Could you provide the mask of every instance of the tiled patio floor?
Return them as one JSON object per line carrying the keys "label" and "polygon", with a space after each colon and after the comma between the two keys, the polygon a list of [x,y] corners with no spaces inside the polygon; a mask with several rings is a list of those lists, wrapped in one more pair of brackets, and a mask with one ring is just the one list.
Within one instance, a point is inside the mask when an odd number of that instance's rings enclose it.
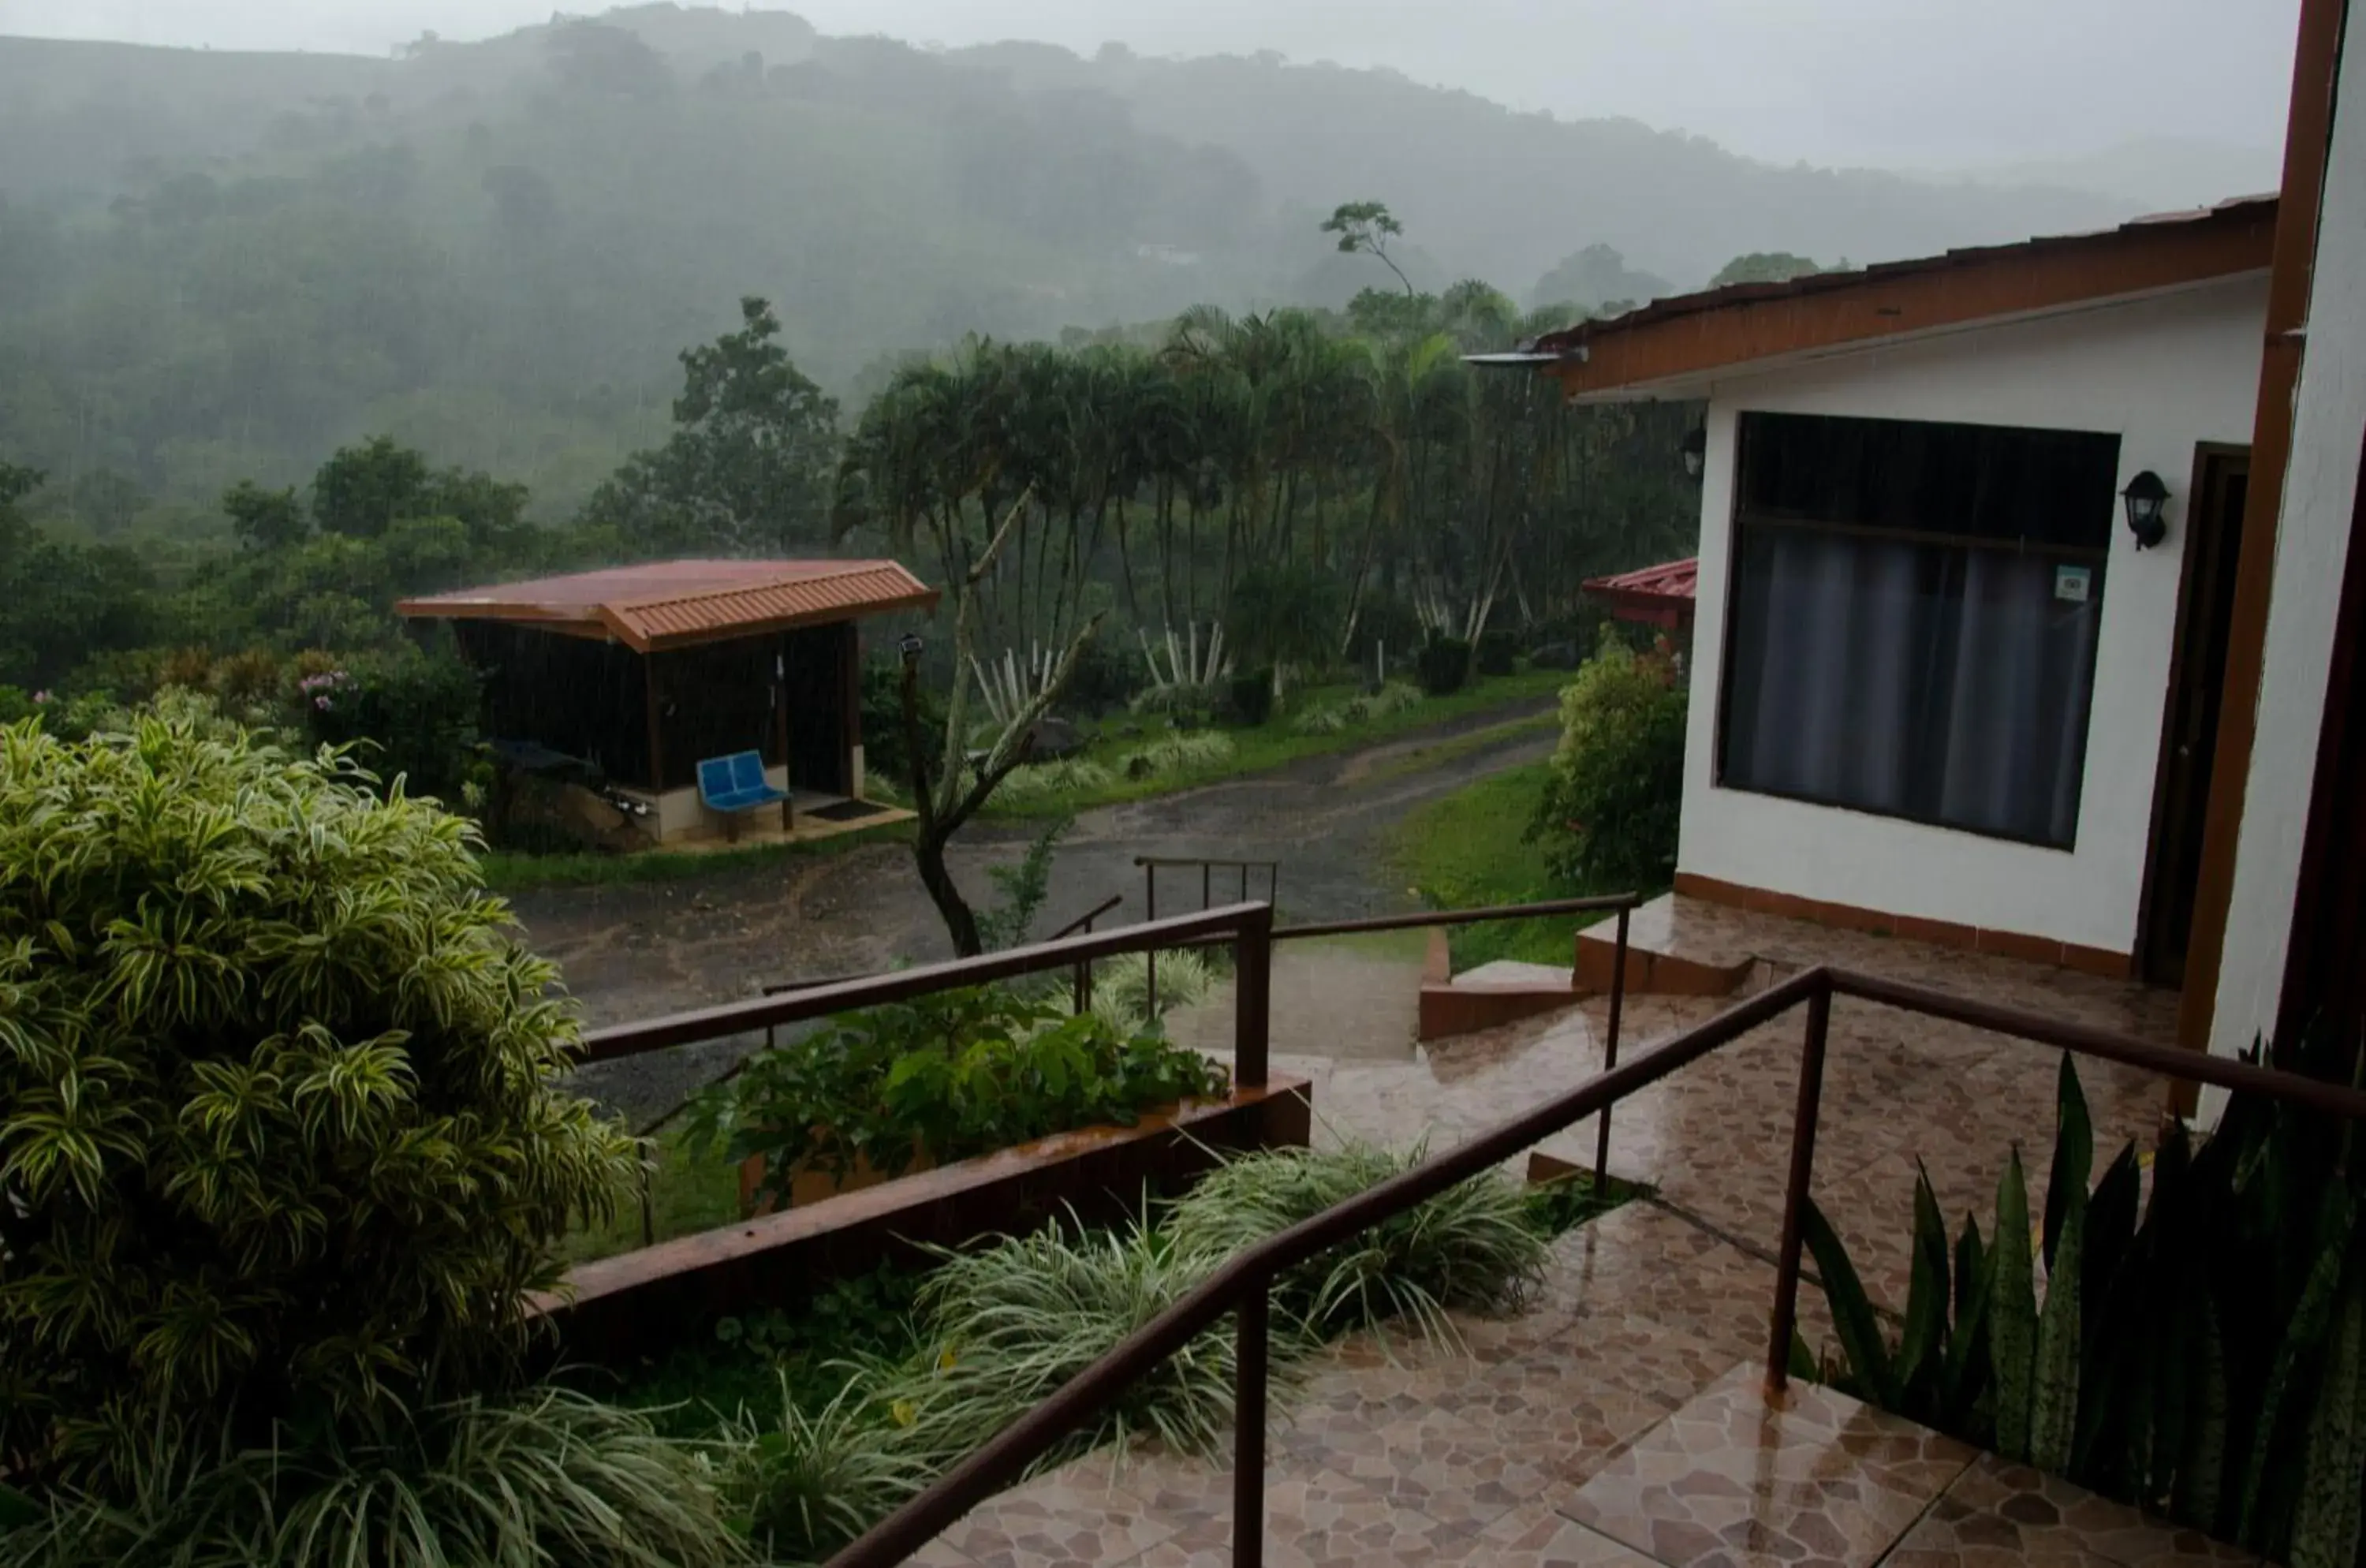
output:
{"label": "tiled patio floor", "polygon": [[[1611,1168],[1660,1191],[1559,1240],[1545,1287],[1518,1316],[1460,1322],[1461,1346],[1354,1338],[1335,1348],[1279,1422],[1268,1469],[1268,1558],[1275,1562],[1601,1564],[1893,1563],[1916,1568],[2219,1561],[2211,1543],[2172,1535],[2128,1510],[1992,1461],[1824,1390],[1800,1389],[1776,1412],[1758,1393],[1803,1021],[1795,1011],[1627,1102],[1613,1118]],[[1835,1004],[1814,1188],[1874,1292],[1901,1304],[1916,1162],[1927,1167],[1953,1224],[1970,1208],[1988,1228],[1996,1179],[2015,1143],[2039,1191],[2053,1134],[2056,1053],[1845,999]],[[1599,1069],[1604,1008],[1597,1001],[1554,1017],[1420,1049],[1408,1061],[1320,1038],[1312,1022],[1276,1043],[1276,1067],[1311,1077],[1327,1135],[1456,1143]],[[939,1540],[928,1559],[952,1568],[1065,1562],[1219,1563],[1229,1559],[1229,1465],[1146,1450],[1090,1456],[995,1500]],[[1832,962],[2163,1040],[2173,1026],[2173,996],[2016,962],[1716,910],[1776,968]],[[2102,1155],[2131,1136],[2148,1147],[2164,1100],[2145,1076],[2089,1062],[2080,1067]],[[1719,1002],[1636,996],[1628,1000],[1622,1056],[1718,1010]],[[1590,1125],[1547,1143],[1548,1152],[1590,1164]],[[1831,1337],[1819,1295],[1802,1295],[1802,1330],[1819,1346]]]}

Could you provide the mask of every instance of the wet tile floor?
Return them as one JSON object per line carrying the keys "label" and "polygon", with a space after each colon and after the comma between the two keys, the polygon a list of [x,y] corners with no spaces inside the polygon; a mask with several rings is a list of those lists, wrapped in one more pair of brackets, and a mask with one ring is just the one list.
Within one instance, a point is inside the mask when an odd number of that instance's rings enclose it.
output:
{"label": "wet tile floor", "polygon": [[[1748,1568],[1757,1564],[1982,1568],[2011,1562],[2119,1567],[2243,1561],[2225,1549],[1818,1388],[1798,1386],[1772,1406],[1761,1383],[1802,1021],[1795,1011],[1618,1107],[1612,1120],[1611,1168],[1658,1191],[1557,1241],[1543,1284],[1516,1315],[1456,1318],[1459,1344],[1357,1336],[1333,1348],[1278,1416],[1267,1466],[1267,1558],[1277,1565],[1441,1563]],[[2057,1054],[1958,1026],[1842,999],[1834,1009],[1813,1189],[1875,1293],[1902,1305],[1914,1175],[1926,1167],[1952,1224],[1970,1210],[1988,1226],[1996,1181],[2015,1145],[2038,1190],[2053,1136]],[[1322,1039],[1323,1007],[1298,1008],[1274,1041],[1276,1066],[1313,1079],[1319,1136],[1452,1145],[1600,1069],[1605,1008],[1596,1003],[1407,1054]],[[1140,1448],[1091,1454],[992,1500],[931,1545],[925,1561],[948,1568],[1096,1562],[1160,1568],[1230,1561],[1230,1463]],[[1674,918],[1712,921],[1778,970],[1825,961],[2158,1039],[2173,1032],[2174,996],[2056,970],[1677,902]],[[2164,1090],[2144,1075],[2088,1062],[2080,1069],[2103,1160],[2129,1137],[2149,1148]],[[1725,1004],[1646,996],[1628,998],[1622,1060]],[[1542,1145],[1547,1153],[1590,1165],[1595,1134],[1587,1122]],[[1801,1297],[1801,1331],[1819,1348],[1831,1337],[1819,1294]]]}

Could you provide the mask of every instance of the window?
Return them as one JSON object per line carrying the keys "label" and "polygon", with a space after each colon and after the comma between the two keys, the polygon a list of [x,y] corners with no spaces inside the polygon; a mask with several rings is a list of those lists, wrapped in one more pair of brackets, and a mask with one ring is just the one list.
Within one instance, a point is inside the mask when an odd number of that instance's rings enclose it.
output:
{"label": "window", "polygon": [[1718,772],[1721,784],[2067,848],[2074,841],[2108,540],[2116,507],[2118,438],[2112,434],[1752,412],[1742,416]]}

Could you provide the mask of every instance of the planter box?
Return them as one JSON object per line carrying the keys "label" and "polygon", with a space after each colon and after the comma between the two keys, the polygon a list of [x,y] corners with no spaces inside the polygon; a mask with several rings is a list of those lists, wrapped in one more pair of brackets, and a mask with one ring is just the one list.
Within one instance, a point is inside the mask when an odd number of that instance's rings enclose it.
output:
{"label": "planter box", "polygon": [[[927,1153],[916,1149],[913,1160],[900,1176],[891,1177],[873,1168],[865,1157],[858,1156],[853,1168],[842,1176],[805,1168],[797,1168],[791,1177],[790,1206],[802,1209],[835,1197],[868,1189],[892,1179],[919,1175],[937,1168]],[[761,1155],[749,1156],[739,1167],[738,1184],[741,1214],[751,1217],[774,1212],[769,1200],[760,1199],[759,1190],[766,1175],[767,1162]]]}
{"label": "planter box", "polygon": [[560,1292],[536,1297],[529,1312],[554,1328],[561,1353],[570,1361],[625,1362],[706,1335],[716,1319],[796,1303],[833,1279],[871,1271],[886,1258],[915,1256],[922,1246],[959,1246],[982,1236],[1021,1233],[1072,1211],[1086,1223],[1111,1223],[1139,1213],[1144,1192],[1177,1192],[1212,1165],[1219,1151],[1307,1145],[1311,1130],[1311,1089],[1307,1080],[1276,1075],[1271,1084],[1147,1114],[1134,1126],[1084,1129],[904,1177],[578,1267]]}

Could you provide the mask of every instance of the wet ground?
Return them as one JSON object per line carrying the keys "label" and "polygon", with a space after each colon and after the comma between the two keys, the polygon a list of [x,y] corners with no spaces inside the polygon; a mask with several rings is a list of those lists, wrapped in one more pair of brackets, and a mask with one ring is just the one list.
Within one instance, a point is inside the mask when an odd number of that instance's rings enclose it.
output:
{"label": "wet ground", "polygon": [[[903,845],[890,843],[664,882],[530,890],[513,900],[536,950],[558,963],[592,1023],[621,1022],[750,996],[768,981],[877,971],[899,961],[949,957],[951,949]],[[1490,710],[1367,748],[1161,797],[1083,813],[1059,849],[1038,932],[1053,931],[1114,893],[1125,900],[1103,923],[1140,921],[1147,910],[1138,855],[1268,859],[1280,863],[1277,900],[1285,920],[1336,919],[1409,908],[1414,900],[1390,868],[1390,831],[1418,806],[1503,768],[1544,758],[1554,744],[1551,729],[1530,727],[1440,758],[1423,754],[1442,739],[1471,735],[1550,710],[1549,700]],[[721,1042],[587,1069],[582,1087],[638,1122],[671,1104],[748,1047],[746,1043]],[[975,906],[992,903],[988,866],[1016,863],[1042,824],[978,823],[954,840],[951,865]],[[1164,914],[1200,908],[1203,881],[1197,872],[1161,872],[1157,905]],[[1206,887],[1218,904],[1238,896],[1239,882],[1218,872]],[[1262,874],[1252,878],[1251,896],[1264,897]]]}

